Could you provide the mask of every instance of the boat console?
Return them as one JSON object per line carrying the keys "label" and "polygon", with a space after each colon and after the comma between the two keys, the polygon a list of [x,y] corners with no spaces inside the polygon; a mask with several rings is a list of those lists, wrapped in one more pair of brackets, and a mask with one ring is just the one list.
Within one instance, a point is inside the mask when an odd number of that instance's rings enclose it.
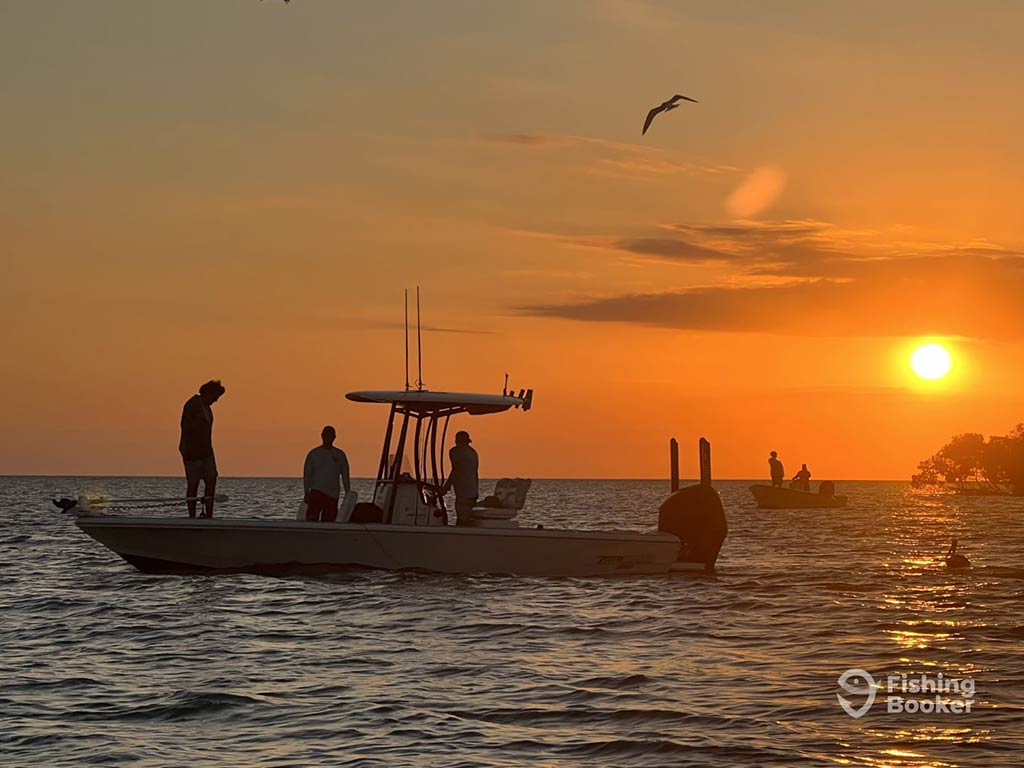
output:
{"label": "boat console", "polygon": [[[449,517],[442,491],[445,485],[445,445],[451,416],[462,414],[473,416],[498,413],[513,409],[529,410],[532,405],[533,390],[520,390],[516,395],[507,390],[499,394],[443,392],[420,389],[357,391],[345,395],[351,401],[390,404],[391,410],[385,433],[373,498],[374,504],[382,510],[382,522],[391,524],[436,526],[448,524]],[[482,527],[518,527],[513,518],[524,503],[530,480],[505,478],[499,481],[492,496],[487,497],[474,512],[471,525]],[[404,459],[411,442],[413,456],[411,467]]]}

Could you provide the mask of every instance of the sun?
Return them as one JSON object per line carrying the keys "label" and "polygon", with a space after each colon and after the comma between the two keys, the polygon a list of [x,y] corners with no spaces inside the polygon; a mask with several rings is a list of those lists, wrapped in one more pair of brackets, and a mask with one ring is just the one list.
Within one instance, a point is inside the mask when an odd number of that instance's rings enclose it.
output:
{"label": "sun", "polygon": [[947,350],[939,344],[929,343],[916,348],[910,357],[910,365],[916,375],[923,379],[930,380],[942,379],[949,371],[951,367],[951,359]]}

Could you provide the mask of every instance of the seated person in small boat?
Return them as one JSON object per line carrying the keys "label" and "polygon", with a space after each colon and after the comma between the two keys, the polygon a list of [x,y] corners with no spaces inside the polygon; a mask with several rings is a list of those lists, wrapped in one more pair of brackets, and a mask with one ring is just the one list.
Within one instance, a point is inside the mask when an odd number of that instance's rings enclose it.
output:
{"label": "seated person in small boat", "polygon": [[306,521],[335,522],[338,514],[338,505],[342,485],[347,493],[351,490],[350,470],[346,453],[333,445],[336,438],[336,432],[334,426],[324,426],[321,434],[322,444],[311,450],[306,457],[303,474],[304,500],[307,505]]}
{"label": "seated person in small boat", "polygon": [[200,481],[204,486],[203,496],[204,510],[200,517],[213,517],[214,494],[218,475],[212,442],[213,413],[211,408],[226,391],[220,380],[211,380],[201,385],[197,394],[192,396],[184,405],[180,422],[181,431],[179,445],[179,451],[183,460],[187,484],[186,497],[189,517],[196,517],[196,503]]}
{"label": "seated person in small boat", "polygon": [[793,486],[794,489],[810,492],[810,481],[811,474],[808,469],[806,463],[804,463],[801,468],[792,479]]}
{"label": "seated person in small boat", "polygon": [[442,490],[442,494],[447,494],[450,489],[454,487],[456,500],[455,507],[458,525],[468,524],[479,495],[479,458],[477,452],[470,446],[471,440],[469,433],[465,431],[458,431],[455,437],[455,444],[450,450],[449,454],[451,473]]}
{"label": "seated person in small boat", "polygon": [[783,464],[777,457],[777,451],[771,451],[769,460],[768,461],[770,469],[771,482],[773,487],[782,487],[785,476],[785,472]]}

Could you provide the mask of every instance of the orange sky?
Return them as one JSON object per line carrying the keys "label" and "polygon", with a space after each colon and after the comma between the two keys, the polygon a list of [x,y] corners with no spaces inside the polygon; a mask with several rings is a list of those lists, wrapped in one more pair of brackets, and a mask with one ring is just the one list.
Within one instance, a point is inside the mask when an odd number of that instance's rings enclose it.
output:
{"label": "orange sky", "polygon": [[[346,390],[402,385],[401,289],[419,284],[424,292],[425,382],[432,388],[499,391],[507,370],[513,385],[536,389],[534,411],[464,421],[482,455],[482,473],[558,477],[659,477],[666,474],[667,439],[683,442],[684,473],[694,473],[697,437],[711,438],[719,477],[762,477],[772,448],[795,470],[805,460],[818,478],[903,478],[956,431],[1004,433],[1024,418],[1023,144],[1019,141],[1022,6],[1003,3],[672,3],[582,2],[345,4],[321,1],[0,3],[0,160],[0,333],[4,408],[0,412],[0,474],[176,474],[180,406],[205,378],[220,377],[229,391],[216,408],[217,463],[226,475],[295,475],[324,422],[335,423],[357,475],[373,473],[387,409],[344,401]],[[942,340],[953,354],[954,372],[939,384],[916,383],[906,361],[922,340]],[[647,109],[679,91],[700,100],[657,118],[645,137],[639,133]]]}

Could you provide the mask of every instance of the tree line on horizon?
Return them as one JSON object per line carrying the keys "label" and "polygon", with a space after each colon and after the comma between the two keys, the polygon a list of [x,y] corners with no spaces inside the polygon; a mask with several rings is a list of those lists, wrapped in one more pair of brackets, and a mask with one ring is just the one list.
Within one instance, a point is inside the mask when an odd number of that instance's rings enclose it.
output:
{"label": "tree line on horizon", "polygon": [[912,484],[916,487],[929,486],[953,486],[957,491],[983,493],[1024,495],[1024,423],[1019,423],[1009,434],[1001,436],[990,436],[987,440],[981,433],[964,433],[955,436],[931,457],[919,463],[918,472],[912,476]]}

